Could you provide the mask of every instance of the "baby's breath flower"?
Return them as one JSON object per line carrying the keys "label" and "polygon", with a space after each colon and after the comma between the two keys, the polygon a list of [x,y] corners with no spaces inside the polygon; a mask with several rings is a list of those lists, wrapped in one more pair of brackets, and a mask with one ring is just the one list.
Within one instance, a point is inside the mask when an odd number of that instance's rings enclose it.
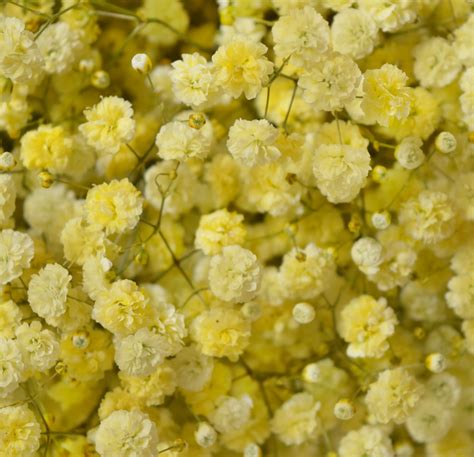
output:
{"label": "baby's breath flower", "polygon": [[21,276],[24,269],[29,267],[34,254],[33,240],[26,234],[9,229],[0,231],[0,285],[6,284]]}
{"label": "baby's breath flower", "polygon": [[415,136],[410,136],[403,139],[401,143],[396,147],[395,152],[395,157],[402,167],[406,169],[411,170],[418,168],[424,161],[425,157],[421,148],[423,142],[419,137]]}

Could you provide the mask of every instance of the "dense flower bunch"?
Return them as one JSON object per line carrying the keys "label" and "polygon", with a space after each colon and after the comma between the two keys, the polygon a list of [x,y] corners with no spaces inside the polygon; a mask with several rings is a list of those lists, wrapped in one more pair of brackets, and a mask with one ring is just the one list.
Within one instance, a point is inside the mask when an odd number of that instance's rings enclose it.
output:
{"label": "dense flower bunch", "polygon": [[472,457],[474,451],[474,1],[462,0],[5,0],[0,2],[0,457],[262,457]]}

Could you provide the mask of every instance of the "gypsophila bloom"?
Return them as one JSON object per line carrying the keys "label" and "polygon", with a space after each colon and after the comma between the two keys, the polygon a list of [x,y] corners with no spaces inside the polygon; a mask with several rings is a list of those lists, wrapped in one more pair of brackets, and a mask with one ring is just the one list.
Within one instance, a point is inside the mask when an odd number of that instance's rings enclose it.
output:
{"label": "gypsophila bloom", "polygon": [[455,38],[453,43],[453,47],[456,54],[461,63],[468,67],[474,65],[474,50],[472,44],[474,37],[474,14],[470,13],[468,20],[454,31]]}
{"label": "gypsophila bloom", "polygon": [[172,63],[173,70],[171,71],[170,75],[173,86],[174,93],[177,99],[183,103],[190,106],[197,106],[202,104],[207,101],[209,93],[212,91],[213,77],[210,66],[205,58],[198,53],[191,54],[183,54],[181,59]]}
{"label": "gypsophila bloom", "polygon": [[398,162],[402,167],[406,169],[411,170],[418,168],[424,161],[425,157],[421,148],[423,142],[419,137],[415,136],[410,136],[403,139],[401,143],[396,147],[394,155]]}
{"label": "gypsophila bloom", "polygon": [[165,160],[182,160],[190,158],[205,158],[209,152],[211,144],[211,139],[200,130],[194,129],[189,126],[182,121],[178,120],[166,124],[160,130],[156,138],[156,145],[158,149],[158,155]]}
{"label": "gypsophila bloom", "polygon": [[399,119],[403,119],[407,117],[410,111],[410,97],[408,89],[406,85],[408,79],[405,73],[396,66],[389,64],[385,64],[380,69],[372,70],[367,70],[364,74],[363,86],[364,94],[361,107],[365,114],[376,121],[383,126],[387,126],[392,118]]}
{"label": "gypsophila bloom", "polygon": [[181,388],[188,391],[195,392],[201,391],[211,377],[214,365],[213,358],[205,355],[198,351],[194,345],[192,345],[181,350],[170,362],[175,372],[177,385]]}
{"label": "gypsophila bloom", "polygon": [[300,324],[307,324],[313,321],[315,317],[315,310],[310,304],[306,303],[298,303],[293,307],[292,311],[292,315],[296,322]]}
{"label": "gypsophila bloom", "polygon": [[351,357],[381,357],[389,347],[387,339],[395,332],[395,326],[398,322],[393,309],[387,306],[386,298],[380,298],[376,300],[372,297],[368,295],[363,295],[350,301],[342,310],[339,323],[340,334],[349,345],[347,349],[347,354]]}
{"label": "gypsophila bloom", "polygon": [[314,66],[298,80],[298,86],[302,88],[303,92],[302,96],[305,101],[313,105],[315,109],[327,111],[335,111],[341,109],[346,104],[353,100],[361,80],[361,73],[356,63],[349,57],[343,54],[335,53],[331,53],[326,56],[322,62]]}
{"label": "gypsophila bloom", "polygon": [[151,314],[151,310],[148,299],[133,281],[124,279],[114,282],[111,287],[99,293],[92,314],[93,318],[105,328],[113,333],[123,335],[128,335],[133,333],[144,326]]}
{"label": "gypsophila bloom", "polygon": [[23,381],[24,373],[24,364],[20,349],[17,341],[12,339],[7,339],[0,336],[0,399],[3,398],[16,389],[21,381]]}
{"label": "gypsophila bloom", "polygon": [[453,48],[448,41],[440,37],[434,37],[421,43],[413,49],[414,61],[414,74],[423,87],[443,87],[451,83],[456,77],[461,69],[461,64],[457,57]]}
{"label": "gypsophila bloom", "polygon": [[423,392],[423,387],[403,367],[390,370],[386,370],[380,373],[376,381],[369,386],[369,389],[365,398],[369,411],[379,423],[386,424],[392,421],[397,424],[403,423],[415,409],[417,404],[420,399]]}
{"label": "gypsophila bloom", "polygon": [[280,157],[281,153],[275,143],[279,134],[277,129],[265,119],[249,121],[239,118],[229,130],[229,137],[227,143],[227,148],[236,161],[245,166],[250,167],[267,163],[276,160]]}
{"label": "gypsophila bloom", "polygon": [[252,252],[237,245],[225,246],[220,253],[212,257],[209,269],[209,286],[214,295],[222,300],[230,302],[244,302],[252,299],[258,291],[260,284],[261,269],[256,257]]}
{"label": "gypsophila bloom", "polygon": [[216,430],[222,433],[226,433],[235,431],[243,427],[249,421],[253,404],[251,398],[246,395],[239,398],[231,397],[223,397],[219,398],[215,409],[210,416],[210,419]]}
{"label": "gypsophila bloom", "polygon": [[385,32],[393,32],[398,30],[407,24],[414,22],[416,18],[416,13],[415,4],[409,0],[358,0],[359,8],[372,16],[381,29]]}
{"label": "gypsophila bloom", "polygon": [[34,248],[32,239],[26,234],[9,229],[0,231],[0,285],[6,284],[21,276],[24,269],[29,267],[34,254]]}
{"label": "gypsophila bloom", "polygon": [[371,53],[377,41],[378,35],[378,28],[372,16],[362,10],[350,8],[347,8],[336,14],[331,25],[331,37],[334,50],[342,54],[348,55],[354,59],[360,59]]}
{"label": "gypsophila bloom", "polygon": [[284,292],[291,298],[299,298],[306,300],[317,297],[323,290],[334,269],[334,263],[331,254],[326,250],[322,249],[311,243],[306,246],[303,250],[294,248],[284,256],[280,270],[281,280],[284,287]]}
{"label": "gypsophila bloom", "polygon": [[348,202],[354,199],[365,184],[370,168],[370,156],[367,149],[353,147],[343,144],[326,144],[318,147],[315,152],[313,159],[313,171],[318,187],[322,194],[326,196],[331,203],[341,203]]}
{"label": "gypsophila bloom", "polygon": [[84,206],[85,216],[89,224],[95,225],[104,229],[107,234],[119,233],[128,230],[133,229],[138,222],[142,211],[143,198],[140,193],[130,181],[126,178],[119,181],[116,180],[96,186],[88,191],[86,201]]}
{"label": "gypsophila bloom", "polygon": [[422,191],[418,196],[407,201],[402,207],[399,214],[399,220],[404,226],[407,233],[415,239],[420,240],[428,244],[437,242],[446,238],[452,234],[455,228],[454,223],[455,213],[448,199],[447,195],[441,192],[429,191]]}
{"label": "gypsophila bloom", "polygon": [[319,426],[318,412],[320,408],[320,403],[316,401],[310,394],[305,392],[294,395],[281,406],[275,413],[272,419],[271,424],[272,430],[283,443],[287,445],[296,445],[301,444],[311,437],[318,433],[320,425]]}
{"label": "gypsophila bloom", "polygon": [[215,83],[234,98],[238,98],[243,92],[248,100],[256,97],[262,88],[269,81],[269,76],[273,69],[273,64],[264,56],[268,48],[260,43],[256,43],[242,36],[236,36],[231,42],[219,47],[212,58],[215,68]]}
{"label": "gypsophila bloom", "polygon": [[351,431],[344,436],[339,444],[338,453],[341,457],[390,457],[394,456],[392,444],[389,438],[382,428],[366,425],[357,430]]}
{"label": "gypsophila bloom", "polygon": [[33,35],[30,31],[26,30],[24,22],[15,17],[7,17],[2,14],[0,17],[0,74],[18,83],[24,83],[38,78],[42,71],[43,65],[43,60]]}
{"label": "gypsophila bloom", "polygon": [[196,343],[200,351],[207,356],[220,357],[227,357],[231,360],[237,360],[239,356],[248,344],[250,335],[250,323],[242,316],[240,312],[233,308],[213,307],[213,308],[199,315],[193,322],[191,328],[191,336]]}
{"label": "gypsophila bloom", "polygon": [[196,233],[195,244],[196,248],[200,249],[207,255],[215,255],[220,253],[224,247],[231,245],[240,245],[244,242],[246,235],[246,231],[243,222],[243,215],[223,209],[209,214],[203,215],[200,220]]}
{"label": "gypsophila bloom", "polygon": [[28,286],[28,301],[33,311],[41,317],[45,318],[54,317],[58,317],[66,311],[66,300],[68,292],[69,284],[72,278],[68,271],[59,264],[47,264],[38,274],[33,275]]}
{"label": "gypsophila bloom", "polygon": [[335,417],[341,420],[349,420],[353,417],[355,413],[355,409],[354,405],[352,401],[348,399],[340,399],[335,405],[333,410]]}
{"label": "gypsophila bloom", "polygon": [[379,267],[383,260],[383,247],[376,239],[369,237],[362,237],[354,243],[351,249],[351,257],[354,262],[362,272],[369,275],[377,273],[379,271]]}
{"label": "gypsophila bloom", "polygon": [[22,317],[22,314],[19,307],[11,300],[5,301],[0,299],[0,336],[7,338],[13,338],[14,336],[16,327],[19,325]]}
{"label": "gypsophila bloom", "polygon": [[9,406],[0,408],[0,453],[6,457],[26,457],[35,456],[40,446],[41,428],[33,412],[25,405],[19,405],[17,406]]}
{"label": "gypsophila bloom", "polygon": [[330,32],[328,23],[314,8],[307,6],[304,8],[292,9],[285,15],[281,16],[272,27],[272,34],[275,45],[274,49],[277,56],[283,59],[289,59],[292,64],[300,66],[308,65],[308,70],[315,61],[319,60],[330,47]]}
{"label": "gypsophila bloom", "polygon": [[435,141],[435,145],[438,150],[443,153],[446,154],[454,152],[457,146],[457,141],[455,137],[451,132],[443,131],[437,135]]}
{"label": "gypsophila bloom", "polygon": [[11,217],[15,209],[16,191],[15,183],[12,176],[5,174],[6,175],[1,174],[0,177],[0,224],[3,224],[7,219]]}
{"label": "gypsophila bloom", "polygon": [[132,140],[135,134],[135,122],[133,119],[133,110],[132,105],[128,101],[116,96],[103,97],[99,103],[83,112],[87,122],[80,125],[79,130],[86,140],[89,145],[95,148],[100,155],[113,154],[117,153],[121,145]]}
{"label": "gypsophila bloom", "polygon": [[146,328],[141,328],[135,334],[119,339],[115,342],[115,360],[121,371],[130,376],[145,376],[150,375],[163,360],[167,353],[168,346],[164,337]]}
{"label": "gypsophila bloom", "polygon": [[157,454],[158,436],[155,424],[150,420],[149,416],[139,411],[128,411],[120,410],[113,412],[104,420],[100,424],[95,434],[94,440],[96,449],[101,457],[153,457]]}
{"label": "gypsophila bloom", "polygon": [[211,425],[206,422],[200,422],[196,431],[194,435],[196,441],[199,446],[206,448],[214,445],[217,439],[217,433]]}
{"label": "gypsophila bloom", "polygon": [[150,57],[146,54],[142,53],[138,53],[133,56],[131,60],[131,64],[133,69],[138,72],[145,75],[149,74],[152,68],[152,63]]}

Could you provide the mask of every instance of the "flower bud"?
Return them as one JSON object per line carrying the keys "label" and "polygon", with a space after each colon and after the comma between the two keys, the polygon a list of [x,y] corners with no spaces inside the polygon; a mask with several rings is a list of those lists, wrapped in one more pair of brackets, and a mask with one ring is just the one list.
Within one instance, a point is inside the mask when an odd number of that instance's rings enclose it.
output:
{"label": "flower bud", "polygon": [[260,305],[256,302],[251,301],[251,302],[246,303],[242,306],[241,311],[241,312],[248,320],[253,321],[257,320],[260,317],[261,313],[261,309]]}
{"label": "flower bud", "polygon": [[44,188],[50,188],[54,181],[54,178],[52,174],[47,171],[43,171],[38,174],[39,182],[40,180],[40,185]]}
{"label": "flower bud", "polygon": [[404,168],[408,170],[412,170],[417,168],[424,162],[425,158],[424,154],[421,148],[423,142],[419,137],[415,136],[410,136],[403,139],[401,143],[396,147],[395,152],[395,157],[399,164]]}
{"label": "flower bud", "polygon": [[425,359],[425,365],[428,370],[434,373],[439,373],[443,371],[446,367],[446,360],[444,356],[442,354],[438,353],[430,353]]}
{"label": "flower bud", "polygon": [[294,320],[300,324],[307,324],[313,321],[315,317],[315,311],[312,305],[303,302],[296,304],[293,308],[292,313]]}
{"label": "flower bud", "polygon": [[335,417],[341,420],[350,420],[354,416],[355,412],[355,407],[352,401],[346,398],[344,398],[337,401],[335,405],[333,410]]}
{"label": "flower bud", "polygon": [[81,59],[79,63],[79,70],[81,73],[90,74],[94,71],[96,65],[93,59]]}
{"label": "flower bud", "polygon": [[152,68],[152,62],[150,58],[147,54],[141,53],[134,55],[131,60],[131,64],[133,69],[139,73],[145,75],[149,74]]}
{"label": "flower bud", "polygon": [[16,161],[13,155],[9,152],[4,152],[0,154],[0,171],[10,171],[15,167],[16,163]]}
{"label": "flower bud", "polygon": [[383,181],[386,176],[387,172],[387,168],[381,165],[376,165],[373,169],[371,174],[372,180],[378,183],[384,182]]}
{"label": "flower bud", "polygon": [[205,422],[200,422],[197,429],[194,434],[196,442],[200,447],[206,448],[214,445],[217,439],[217,433],[213,427],[209,423]]}
{"label": "flower bud", "polygon": [[456,149],[457,145],[456,139],[452,133],[446,131],[442,131],[436,138],[435,141],[435,145],[438,151],[445,154],[448,154],[452,152]]}
{"label": "flower bud", "polygon": [[321,375],[319,366],[315,363],[310,363],[304,367],[302,374],[302,377],[305,382],[312,383],[316,383],[319,381],[320,375]]}
{"label": "flower bud", "polygon": [[189,115],[188,121],[188,125],[192,128],[198,130],[202,128],[206,123],[206,119],[204,114],[202,113],[193,113]]}
{"label": "flower bud", "polygon": [[88,333],[84,331],[77,331],[72,337],[72,342],[73,346],[79,349],[84,349],[88,347],[90,342],[90,339]]}
{"label": "flower bud", "polygon": [[262,452],[260,448],[257,444],[253,443],[249,443],[244,449],[243,457],[260,457],[262,456]]}
{"label": "flower bud", "polygon": [[101,70],[94,72],[92,76],[91,77],[91,82],[92,86],[98,89],[106,89],[110,84],[110,78],[109,74],[105,71]]}
{"label": "flower bud", "polygon": [[389,212],[387,211],[382,211],[380,212],[376,212],[372,214],[371,219],[372,225],[378,230],[384,230],[390,226],[391,222],[391,216]]}

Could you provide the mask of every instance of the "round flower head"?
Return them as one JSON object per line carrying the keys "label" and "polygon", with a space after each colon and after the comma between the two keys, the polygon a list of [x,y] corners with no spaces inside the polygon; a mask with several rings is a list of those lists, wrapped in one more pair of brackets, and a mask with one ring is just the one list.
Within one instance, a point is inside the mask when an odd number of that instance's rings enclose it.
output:
{"label": "round flower head", "polygon": [[364,74],[364,79],[363,86],[364,96],[361,107],[365,114],[376,121],[383,126],[388,126],[391,119],[403,119],[407,117],[410,111],[410,99],[409,90],[406,85],[408,78],[406,74],[396,66],[389,64],[384,64],[381,68],[373,70],[367,70]]}
{"label": "round flower head", "polygon": [[212,255],[219,254],[224,247],[231,245],[240,245],[245,241],[246,231],[243,222],[243,215],[223,209],[201,216],[196,234],[195,243],[196,248],[200,249],[207,255]]}
{"label": "round flower head", "polygon": [[43,63],[44,63],[36,43],[34,40],[34,35],[29,31],[25,30],[25,23],[21,20],[15,17],[9,17],[2,14],[0,17],[0,74],[16,83],[25,83],[37,79],[42,72]]}
{"label": "round flower head", "polygon": [[461,64],[452,46],[446,39],[439,37],[434,37],[425,40],[414,48],[413,52],[414,58],[414,66],[413,68],[415,76],[423,87],[443,87],[451,83],[456,77],[461,69]]}
{"label": "round flower head", "polygon": [[403,204],[399,213],[399,220],[402,225],[410,236],[427,244],[438,242],[450,236],[453,232],[455,228],[454,222],[455,216],[455,212],[448,199],[448,196],[442,192],[425,190]]}
{"label": "round flower head", "polygon": [[176,375],[176,381],[178,386],[182,389],[192,392],[196,392],[202,390],[206,384],[210,379],[212,375],[214,365],[212,357],[207,356],[198,351],[194,345],[182,349],[170,363]]}
{"label": "round flower head", "polygon": [[215,409],[210,416],[210,419],[216,430],[222,433],[226,433],[233,432],[242,428],[250,420],[251,412],[253,405],[251,398],[244,394],[241,398],[226,396],[219,398]]}
{"label": "round flower head", "polygon": [[242,165],[248,167],[259,165],[273,161],[279,158],[281,154],[279,150],[275,144],[278,137],[278,130],[265,119],[248,121],[239,118],[229,130],[229,137],[227,143],[227,147],[234,159]]}
{"label": "round flower head", "polygon": [[217,439],[217,433],[213,427],[206,422],[200,422],[197,429],[194,434],[196,442],[200,447],[206,448],[214,445]]}
{"label": "round flower head", "polygon": [[128,335],[133,333],[145,325],[151,314],[151,308],[148,300],[133,280],[120,280],[113,283],[111,287],[98,294],[96,302],[93,311],[92,317],[105,328],[114,334],[123,335]]}
{"label": "round flower head", "polygon": [[296,8],[292,9],[286,14],[281,16],[275,23],[272,28],[272,32],[273,40],[275,44],[274,49],[276,55],[282,59],[289,59],[291,64],[299,66],[308,66],[308,69],[328,51],[330,46],[330,32],[328,23],[314,8],[307,6],[303,8]]}
{"label": "round flower head", "polygon": [[302,250],[294,248],[284,256],[280,270],[281,280],[288,298],[308,300],[317,297],[324,289],[328,280],[331,276],[334,270],[334,263],[331,254],[326,250],[324,250],[311,243]]}
{"label": "round flower head", "polygon": [[354,262],[363,273],[368,274],[376,274],[379,270],[379,266],[383,260],[383,247],[376,239],[369,237],[364,237],[357,240],[353,245],[351,249],[351,255]]}
{"label": "round flower head", "polygon": [[354,99],[356,92],[361,80],[361,73],[356,63],[349,57],[345,55],[337,53],[332,53],[324,57],[324,60],[318,63],[300,77],[297,85],[303,89],[302,97],[308,103],[312,104],[316,110],[333,111],[339,110]]}
{"label": "round flower head", "polygon": [[21,352],[17,341],[12,339],[7,339],[0,336],[0,399],[5,397],[18,388],[20,382],[24,381],[24,372],[25,368]]}
{"label": "round flower head", "polygon": [[215,82],[217,86],[222,88],[225,93],[236,99],[244,93],[246,98],[250,100],[256,97],[262,88],[269,80],[269,76],[272,72],[273,64],[264,56],[268,48],[261,43],[256,43],[243,36],[235,36],[231,42],[219,47],[212,58],[215,69]]}
{"label": "round flower head", "polygon": [[389,457],[394,455],[391,441],[384,430],[382,428],[366,425],[359,429],[351,431],[344,436],[340,442],[338,450],[338,455],[341,457],[363,457],[367,456],[374,457]]}
{"label": "round flower head", "polygon": [[342,144],[323,144],[317,148],[313,157],[313,173],[316,179],[317,185],[322,194],[326,196],[331,203],[344,203],[352,201],[358,194],[361,189],[365,184],[370,170],[370,155],[367,149],[363,148],[357,148]]}
{"label": "round flower head", "polygon": [[149,74],[152,68],[152,63],[150,57],[146,54],[142,53],[138,53],[133,56],[131,60],[131,64],[133,69],[139,73],[146,75]]}
{"label": "round flower head", "polygon": [[405,25],[414,22],[417,16],[416,11],[416,4],[408,0],[359,0],[358,5],[361,10],[373,17],[379,27],[385,32],[393,32],[399,30]]}
{"label": "round flower head", "polygon": [[0,285],[6,284],[21,276],[24,269],[29,267],[34,254],[33,240],[27,235],[23,233],[9,229],[0,231]]}
{"label": "round flower head", "polygon": [[88,191],[84,207],[85,215],[87,222],[92,225],[95,225],[105,230],[106,234],[120,233],[134,228],[138,222],[142,211],[143,198],[140,193],[130,181],[126,178],[119,181],[115,180],[95,186]]}
{"label": "round flower head", "polygon": [[230,302],[243,302],[251,300],[257,294],[260,284],[261,269],[256,257],[252,252],[237,245],[231,245],[223,248],[221,253],[212,257],[209,269],[209,285],[211,290],[214,295],[222,300]]}
{"label": "round flower head", "polygon": [[428,370],[434,373],[439,373],[443,371],[446,367],[446,358],[440,353],[430,353],[425,359],[425,365]]}
{"label": "round flower head", "polygon": [[354,59],[360,59],[371,53],[377,41],[378,35],[378,28],[372,16],[362,10],[358,9],[349,8],[343,10],[334,16],[331,28],[331,36],[334,50],[342,54],[348,55]]}
{"label": "round flower head", "polygon": [[41,317],[46,318],[51,318],[58,317],[66,312],[66,301],[70,284],[72,277],[65,268],[58,264],[48,264],[37,274],[33,275],[28,286],[28,301],[33,311]]}
{"label": "round flower head", "polygon": [[457,56],[461,63],[468,67],[474,66],[474,50],[472,45],[474,38],[474,14],[471,13],[467,21],[460,27],[455,30],[454,33],[455,38],[453,44],[454,50]]}
{"label": "round flower head", "polygon": [[158,438],[156,427],[146,414],[136,410],[132,411],[119,410],[113,412],[105,419],[100,424],[94,436],[95,446],[97,451],[101,457],[155,457],[157,452]]}
{"label": "round flower head", "polygon": [[190,158],[199,158],[204,159],[209,153],[211,146],[211,138],[202,129],[198,130],[191,127],[182,121],[176,120],[163,125],[156,137],[156,145],[158,149],[158,155],[165,160],[184,160]]}
{"label": "round flower head", "polygon": [[0,408],[0,443],[1,455],[11,457],[32,457],[36,455],[40,446],[41,430],[40,426],[33,412],[25,405],[9,406]]}
{"label": "round flower head", "polygon": [[271,421],[271,428],[273,433],[277,436],[280,441],[289,446],[302,444],[311,437],[318,433],[320,425],[319,426],[318,412],[320,408],[320,403],[316,401],[311,394],[304,392],[294,395],[281,406],[275,413]]}
{"label": "round flower head", "polygon": [[167,353],[168,345],[164,337],[146,328],[141,328],[134,334],[124,338],[120,338],[115,341],[115,360],[120,370],[127,375],[134,376],[149,376],[163,360]]}
{"label": "round flower head", "polygon": [[435,145],[437,149],[444,154],[448,154],[454,152],[457,146],[457,141],[455,137],[451,132],[443,131],[437,135],[435,141]]}
{"label": "round flower head", "polygon": [[205,355],[215,357],[227,357],[231,360],[237,360],[239,356],[248,344],[250,335],[250,324],[242,315],[238,310],[232,308],[214,307],[209,310],[200,314],[192,323],[191,328],[191,336],[196,343],[199,350]]}
{"label": "round flower head", "polygon": [[380,373],[376,381],[369,386],[368,392],[365,398],[369,412],[374,416],[378,423],[386,424],[392,421],[398,424],[405,422],[408,417],[412,414],[423,393],[423,387],[403,368],[388,369]]}
{"label": "round flower head", "polygon": [[411,170],[418,168],[424,161],[425,157],[421,148],[423,144],[422,140],[416,136],[410,136],[403,139],[401,143],[396,147],[395,152],[395,157],[402,167],[406,169]]}
{"label": "round flower head", "polygon": [[345,398],[338,400],[334,406],[334,410],[333,410],[335,417],[341,420],[350,420],[354,416],[355,412],[355,407],[352,401],[348,399]]}
{"label": "round flower head", "polygon": [[170,74],[171,80],[173,84],[173,88],[174,94],[179,101],[189,106],[198,106],[206,102],[213,88],[213,77],[210,66],[206,59],[197,52],[192,54],[183,54],[181,59],[172,63],[173,69]]}
{"label": "round flower head", "polygon": [[301,324],[307,324],[313,321],[315,317],[315,311],[312,305],[303,302],[295,305],[292,310],[292,315],[295,321]]}
{"label": "round flower head", "polygon": [[85,110],[84,115],[87,122],[80,125],[79,130],[85,138],[88,144],[96,149],[100,155],[111,154],[117,153],[122,144],[129,142],[133,139],[135,132],[135,122],[133,119],[133,112],[132,105],[128,101],[116,96],[104,97],[97,105]]}
{"label": "round flower head", "polygon": [[349,343],[347,350],[347,354],[351,357],[381,357],[388,348],[388,344],[387,339],[395,332],[395,326],[398,322],[394,312],[387,304],[385,298],[381,298],[377,300],[368,295],[363,295],[352,300],[344,308],[341,313],[339,324],[339,331],[344,340]]}

